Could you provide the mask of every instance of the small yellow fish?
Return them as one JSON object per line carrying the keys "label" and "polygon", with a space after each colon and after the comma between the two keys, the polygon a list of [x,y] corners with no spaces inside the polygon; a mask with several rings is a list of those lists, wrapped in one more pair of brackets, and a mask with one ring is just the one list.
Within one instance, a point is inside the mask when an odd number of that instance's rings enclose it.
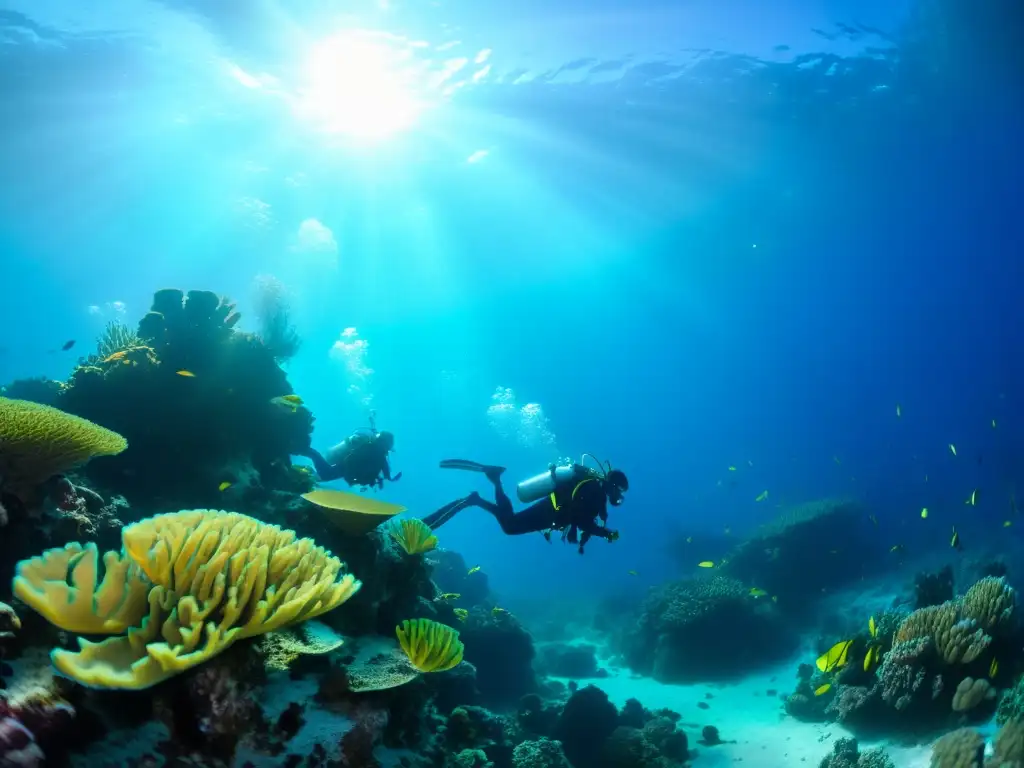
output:
{"label": "small yellow fish", "polygon": [[758,495],[755,499],[756,502],[761,502],[767,499],[769,494],[768,490],[764,490],[763,492]]}
{"label": "small yellow fish", "polygon": [[897,544],[890,548],[890,553],[902,552],[904,548],[904,544]]}
{"label": "small yellow fish", "polygon": [[877,637],[877,626],[875,620],[873,616],[869,618],[869,632],[872,638]]}
{"label": "small yellow fish", "polygon": [[752,597],[757,598],[769,595],[765,590],[754,587],[750,589],[749,594]]}
{"label": "small yellow fish", "polygon": [[634,577],[638,576],[638,572],[635,570],[628,570],[627,574]]}
{"label": "small yellow fish", "polygon": [[959,533],[956,530],[954,525],[952,528],[952,534],[950,544],[952,548],[959,550],[961,549],[961,542]]}
{"label": "small yellow fish", "polygon": [[927,519],[929,512],[927,507],[923,507],[921,511],[920,515],[922,519]]}
{"label": "small yellow fish", "polygon": [[227,481],[219,483],[218,490],[222,492],[232,487],[232,483]]}
{"label": "small yellow fish", "polygon": [[698,563],[698,567],[703,568],[714,568],[716,564],[712,561],[702,561]]}
{"label": "small yellow fish", "polygon": [[728,468],[728,471],[733,472],[737,471],[737,469],[735,466],[731,466],[731,464]]}
{"label": "small yellow fish", "polygon": [[825,683],[817,688],[814,692],[814,696],[820,696],[828,692],[831,688],[831,683]]}
{"label": "small yellow fish", "polygon": [[289,394],[287,395],[281,396],[281,400],[291,403],[295,405],[302,405],[303,401],[299,395],[293,394]]}
{"label": "small yellow fish", "polygon": [[901,405],[898,402],[896,405],[896,414],[898,418],[901,417],[902,413]]}
{"label": "small yellow fish", "polygon": [[298,404],[288,399],[288,396],[279,396],[277,397],[271,398],[269,402],[273,405],[285,410],[291,411],[293,413],[298,411]]}
{"label": "small yellow fish", "polygon": [[1003,527],[1006,528],[1011,527],[1013,521],[1007,520],[1003,522]]}
{"label": "small yellow fish", "polygon": [[878,646],[870,646],[866,654],[863,664],[863,669],[866,673],[874,666],[878,659],[878,656],[880,652]]}
{"label": "small yellow fish", "polygon": [[957,452],[956,448],[954,444],[950,443],[948,447],[951,452],[953,456],[957,456]]}
{"label": "small yellow fish", "polygon": [[989,668],[989,678],[995,678],[998,673],[999,667],[997,659],[993,658]]}
{"label": "small yellow fish", "polygon": [[475,573],[479,572],[481,570],[481,566],[477,565],[472,567],[467,571],[467,575],[472,575]]}
{"label": "small yellow fish", "polygon": [[979,491],[978,489],[974,489],[969,497],[965,501],[965,505],[976,506]]}
{"label": "small yellow fish", "polygon": [[995,419],[992,419],[991,422],[991,426],[994,430],[997,426],[997,423]]}
{"label": "small yellow fish", "polygon": [[462,608],[454,608],[453,611],[455,615],[460,621],[465,622],[469,615],[469,610]]}
{"label": "small yellow fish", "polygon": [[826,673],[831,672],[843,666],[847,663],[847,654],[854,641],[852,639],[838,642],[816,660],[816,665],[820,671]]}
{"label": "small yellow fish", "polygon": [[188,378],[192,378],[196,375],[192,372],[184,369],[176,372],[179,376]]}
{"label": "small yellow fish", "polygon": [[508,611],[498,606],[494,606],[491,611],[492,615],[497,616],[504,614],[508,614]]}
{"label": "small yellow fish", "polygon": [[448,602],[456,600],[461,597],[461,593],[443,593],[434,598],[434,602]]}

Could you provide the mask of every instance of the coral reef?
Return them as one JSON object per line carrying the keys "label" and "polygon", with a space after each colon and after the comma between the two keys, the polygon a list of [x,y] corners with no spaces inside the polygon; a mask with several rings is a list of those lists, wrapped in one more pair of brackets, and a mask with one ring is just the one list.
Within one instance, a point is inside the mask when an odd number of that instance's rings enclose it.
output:
{"label": "coral reef", "polygon": [[833,752],[820,762],[819,768],[895,768],[893,761],[882,749],[876,749],[860,752],[856,739],[848,738],[842,738],[837,740],[833,747]]}
{"label": "coral reef", "polygon": [[538,686],[532,664],[536,653],[531,635],[512,614],[504,611],[474,609],[468,613],[460,631],[460,637],[465,646],[465,657],[477,670],[477,684],[485,702],[496,707],[514,705],[524,695],[535,691]]}
{"label": "coral reef", "polygon": [[779,606],[788,613],[810,612],[820,597],[876,571],[873,554],[880,558],[884,552],[865,524],[865,511],[855,502],[841,500],[824,500],[791,507],[775,520],[763,526],[733,552],[722,566],[722,573],[777,596]]}
{"label": "coral reef", "polygon": [[[882,642],[868,635],[853,638],[847,664],[818,676],[808,667],[802,667],[800,684],[785,705],[788,713],[796,717],[811,720],[832,718],[859,733],[909,734],[932,731],[965,718],[980,720],[990,715],[995,707],[999,680],[998,658],[1013,655],[1008,650],[1018,643],[1014,618],[1015,592],[1003,578],[985,577],[975,584],[962,597],[915,610],[895,628],[891,647],[877,646],[877,654],[870,654],[871,644]],[[1008,718],[1014,714],[1016,705],[1011,698],[1002,705]],[[875,667],[871,662],[879,657],[882,662]]]}
{"label": "coral reef", "polygon": [[[627,620],[623,633],[615,639],[615,644],[633,669],[665,682],[717,679],[741,674],[744,670],[785,655],[794,649],[797,638],[778,613],[774,603],[751,596],[749,588],[732,578],[717,576],[674,582],[654,590],[641,605],[639,617],[631,626]],[[749,642],[749,637],[761,638],[755,645]]]}
{"label": "coral reef", "polygon": [[[113,430],[127,438],[129,448],[115,458],[90,465],[85,472],[92,484],[117,491],[132,503],[154,508],[195,508],[219,504],[224,482],[232,486],[231,502],[248,512],[272,502],[276,491],[309,490],[309,481],[292,473],[290,455],[302,452],[309,444],[313,418],[305,407],[282,407],[280,398],[294,393],[274,351],[259,337],[236,329],[239,316],[231,303],[210,292],[167,289],[156,292],[151,310],[139,323],[137,334],[121,328],[106,332],[95,354],[83,360],[50,404]],[[34,389],[48,392],[53,388],[36,385]]]}

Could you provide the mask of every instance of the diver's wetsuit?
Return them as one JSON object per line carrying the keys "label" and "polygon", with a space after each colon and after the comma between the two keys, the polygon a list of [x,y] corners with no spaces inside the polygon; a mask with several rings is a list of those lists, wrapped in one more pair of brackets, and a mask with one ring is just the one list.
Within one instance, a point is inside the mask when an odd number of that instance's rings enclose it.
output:
{"label": "diver's wetsuit", "polygon": [[322,454],[311,448],[304,454],[313,461],[313,465],[322,483],[342,478],[351,486],[356,485],[382,488],[384,480],[392,481],[400,478],[401,472],[393,478],[387,456],[387,449],[374,439],[369,441],[353,445],[350,450],[344,453],[336,464],[330,463]]}
{"label": "diver's wetsuit", "polygon": [[495,487],[495,502],[486,501],[475,492],[464,498],[451,502],[425,518],[423,522],[433,529],[440,527],[460,511],[472,505],[485,509],[495,517],[505,535],[518,535],[537,532],[545,532],[556,529],[565,531],[566,540],[577,544],[577,534],[582,534],[579,543],[580,552],[591,537],[596,536],[607,539],[614,539],[615,532],[596,523],[597,517],[607,520],[607,496],[600,482],[592,479],[581,483],[575,487],[555,494],[560,508],[556,510],[550,496],[538,501],[518,513],[513,510],[512,503],[501,485],[501,468],[493,467],[486,474]]}

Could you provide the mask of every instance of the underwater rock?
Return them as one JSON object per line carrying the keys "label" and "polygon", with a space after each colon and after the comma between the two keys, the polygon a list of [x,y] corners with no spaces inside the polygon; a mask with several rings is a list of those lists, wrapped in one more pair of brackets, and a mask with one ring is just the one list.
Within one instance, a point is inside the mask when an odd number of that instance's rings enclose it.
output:
{"label": "underwater rock", "polygon": [[576,768],[589,768],[598,765],[605,741],[609,738],[618,726],[618,712],[604,691],[591,684],[574,692],[564,706],[555,727],[554,738],[561,742],[567,759]]}
{"label": "underwater rock", "polygon": [[[840,738],[835,742],[832,753],[824,758],[819,764],[819,768],[895,768],[893,761],[884,750],[877,748],[861,753],[856,739],[850,738]],[[961,766],[961,768],[969,768],[969,766]]]}
{"label": "underwater rock", "polygon": [[[630,667],[639,673],[650,675],[662,682],[684,682],[730,678],[790,653],[799,639],[783,620],[773,603],[751,597],[749,588],[734,579],[716,575],[673,582],[654,589],[641,605],[638,620],[626,628],[625,634],[616,639]],[[750,644],[749,637],[759,637],[759,643]]]}
{"label": "underwater rock", "polygon": [[470,612],[464,623],[457,627],[465,647],[465,658],[477,668],[477,685],[485,702],[496,706],[514,704],[524,695],[537,690],[537,682],[532,665],[535,652],[531,635],[513,615],[507,612],[498,612],[476,609]]}
{"label": "underwater rock", "polygon": [[556,642],[550,642],[539,646],[538,668],[542,674],[570,678],[583,678],[606,677],[608,672],[598,666],[596,655],[597,650],[596,646],[584,643],[576,644]]}
{"label": "underwater rock", "polygon": [[440,592],[460,594],[459,605],[466,608],[478,607],[487,604],[490,593],[487,575],[480,569],[469,574],[470,568],[460,553],[447,549],[436,549],[429,554],[427,560],[430,570],[430,575]]}
{"label": "underwater rock", "polygon": [[555,732],[563,706],[561,702],[545,702],[536,692],[523,696],[519,703],[517,711],[517,722],[519,726],[525,733],[535,736],[551,737]]}
{"label": "underwater rock", "polygon": [[821,500],[787,508],[776,520],[762,526],[733,552],[721,568],[721,573],[779,598],[778,604],[789,615],[803,615],[812,611],[823,594],[828,594],[845,585],[857,582],[863,576],[873,576],[886,564],[885,551],[869,526],[865,527],[865,512],[859,504],[846,500]]}

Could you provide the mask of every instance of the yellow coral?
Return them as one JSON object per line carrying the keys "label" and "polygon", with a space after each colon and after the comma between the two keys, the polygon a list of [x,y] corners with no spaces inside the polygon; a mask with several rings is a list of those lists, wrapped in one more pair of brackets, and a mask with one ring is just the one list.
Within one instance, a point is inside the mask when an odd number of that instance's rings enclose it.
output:
{"label": "yellow coral", "polygon": [[[87,588],[95,582],[95,565],[81,565],[90,555],[88,548],[77,545],[48,552],[19,565],[14,592],[57,626],[70,631],[116,632],[122,623],[132,621],[126,635],[95,643],[80,639],[78,654],[56,649],[51,655],[54,664],[63,674],[89,686],[134,689],[146,688],[217,655],[239,639],[260,635],[319,615],[347,601],[362,585],[350,574],[342,574],[342,562],[309,539],[296,539],[294,533],[234,512],[195,510],[155,516],[123,529],[123,554],[108,553],[103,559],[110,569],[99,588],[89,595]],[[91,624],[85,606],[92,604],[95,616]],[[66,586],[69,570],[73,587]]]}
{"label": "yellow coral", "polygon": [[408,518],[397,522],[391,526],[390,535],[406,553],[411,555],[422,554],[436,548],[438,544],[438,539],[432,532],[431,528],[422,521],[415,518]]}
{"label": "yellow coral", "polygon": [[127,448],[127,442],[122,436],[89,421],[42,404],[0,397],[0,476],[15,487],[31,486],[68,471],[97,456],[118,454]]}
{"label": "yellow coral", "polygon": [[464,648],[457,631],[450,627],[428,619],[416,619],[405,621],[395,629],[400,646],[416,669],[422,672],[435,672],[448,670],[458,665],[463,659]]}

